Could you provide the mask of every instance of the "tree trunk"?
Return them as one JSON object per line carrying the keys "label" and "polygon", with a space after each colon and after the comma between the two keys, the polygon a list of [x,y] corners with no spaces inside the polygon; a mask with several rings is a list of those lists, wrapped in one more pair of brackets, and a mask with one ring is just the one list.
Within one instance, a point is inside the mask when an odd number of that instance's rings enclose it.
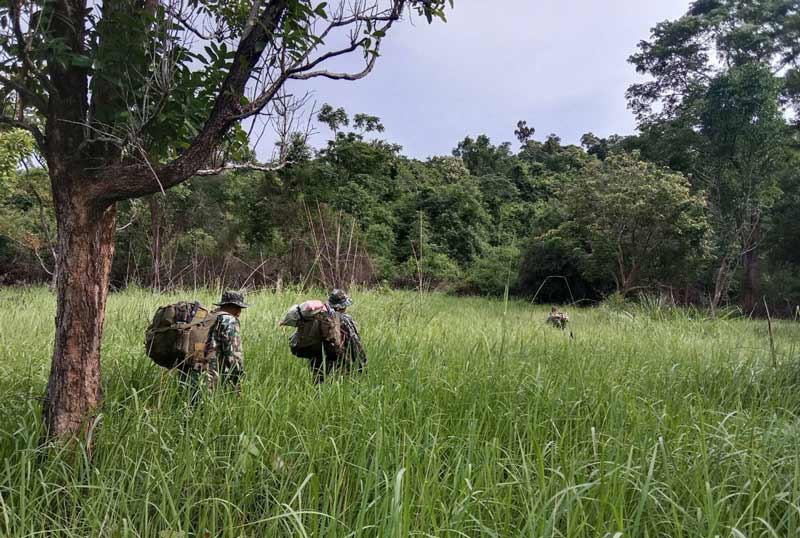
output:
{"label": "tree trunk", "polygon": [[710,303],[710,310],[711,320],[716,319],[717,310],[724,296],[726,296],[728,292],[728,285],[730,281],[732,269],[730,266],[729,258],[726,256],[722,258],[716,274],[714,291]]}
{"label": "tree trunk", "polygon": [[153,270],[152,286],[155,291],[161,291],[161,255],[162,251],[161,244],[161,230],[158,200],[154,196],[150,197],[149,201],[151,220],[152,243],[151,247]]}
{"label": "tree trunk", "polygon": [[50,374],[43,410],[43,420],[49,438],[68,438],[78,435],[101,403],[100,354],[110,273],[114,250],[114,237],[116,218],[116,207],[112,205],[102,209],[97,208],[82,196],[76,182],[54,182],[54,198],[58,228],[59,255],[58,260],[56,334]]}
{"label": "tree trunk", "polygon": [[743,309],[746,314],[752,314],[758,309],[759,281],[758,255],[754,249],[744,254],[743,259]]}
{"label": "tree trunk", "polygon": [[617,287],[618,291],[623,297],[627,297],[636,284],[638,284],[638,278],[639,270],[637,265],[634,261],[630,271],[626,272],[621,258],[619,262],[620,270],[619,278],[617,281]]}
{"label": "tree trunk", "polygon": [[742,302],[743,311],[747,314],[753,314],[759,307],[759,282],[760,278],[758,254],[757,246],[760,241],[760,213],[756,208],[751,212],[750,225],[750,233],[744,246],[742,260],[743,265]]}

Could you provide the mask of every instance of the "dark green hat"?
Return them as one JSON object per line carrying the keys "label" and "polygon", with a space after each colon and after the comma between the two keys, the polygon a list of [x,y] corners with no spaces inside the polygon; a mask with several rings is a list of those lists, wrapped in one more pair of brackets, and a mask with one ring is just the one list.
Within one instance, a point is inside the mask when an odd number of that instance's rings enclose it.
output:
{"label": "dark green hat", "polygon": [[241,308],[246,308],[250,306],[249,304],[245,303],[243,294],[238,292],[231,291],[227,291],[222,294],[221,302],[215,303],[215,306],[233,305],[237,306]]}
{"label": "dark green hat", "polygon": [[331,307],[335,309],[338,308],[345,308],[351,306],[353,303],[352,299],[349,296],[344,290],[338,289],[334,289],[331,293],[328,299],[328,302]]}

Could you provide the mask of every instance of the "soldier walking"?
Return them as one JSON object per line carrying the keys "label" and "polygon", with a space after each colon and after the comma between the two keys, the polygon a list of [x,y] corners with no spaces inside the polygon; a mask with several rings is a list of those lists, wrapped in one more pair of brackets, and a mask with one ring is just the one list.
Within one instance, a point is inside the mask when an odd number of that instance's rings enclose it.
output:
{"label": "soldier walking", "polygon": [[320,309],[310,317],[304,318],[300,312],[301,305],[295,305],[300,319],[295,321],[297,329],[290,339],[290,350],[293,355],[307,360],[315,384],[320,384],[324,382],[327,376],[335,371],[342,348],[342,339],[339,319],[329,304],[320,302]]}
{"label": "soldier walking", "polygon": [[549,315],[546,321],[550,324],[557,328],[564,330],[566,329],[569,322],[569,316],[564,312],[560,312],[557,307],[553,306]]}
{"label": "soldier walking", "polygon": [[[204,377],[209,391],[217,388],[221,383],[233,389],[237,394],[241,393],[241,380],[244,375],[241,331],[239,318],[243,310],[249,306],[241,293],[231,291],[223,292],[220,302],[215,304],[218,308],[214,312],[217,316],[216,320],[210,330],[207,338],[203,359],[194,363],[192,375],[194,381],[195,389],[198,390],[200,378]],[[196,392],[193,402],[198,396]]]}
{"label": "soldier walking", "polygon": [[[290,350],[296,356],[308,360],[310,370],[315,384],[321,384],[333,373],[348,373],[354,366],[357,371],[362,371],[366,366],[366,357],[358,330],[352,317],[345,311],[352,303],[352,299],[342,290],[335,288],[324,305],[320,302],[321,310],[308,319],[301,318],[297,323],[297,330],[290,339]],[[300,313],[300,305],[295,305]]]}
{"label": "soldier walking", "polygon": [[343,373],[349,373],[353,371],[360,373],[366,371],[367,358],[356,323],[351,315],[347,313],[347,308],[354,303],[349,295],[341,289],[334,289],[329,297],[328,302],[338,318],[342,335],[342,351],[339,358],[340,367]]}

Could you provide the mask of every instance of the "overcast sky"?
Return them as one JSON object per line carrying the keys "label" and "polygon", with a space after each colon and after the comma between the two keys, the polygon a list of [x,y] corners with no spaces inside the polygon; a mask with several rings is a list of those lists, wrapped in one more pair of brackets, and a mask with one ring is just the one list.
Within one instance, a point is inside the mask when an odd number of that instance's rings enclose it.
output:
{"label": "overcast sky", "polygon": [[[406,155],[419,158],[449,153],[461,138],[486,133],[495,143],[514,140],[513,131],[518,120],[524,119],[537,130],[534,138],[541,139],[556,132],[565,142],[576,143],[582,134],[589,131],[601,136],[632,133],[635,129],[634,119],[626,107],[625,90],[638,76],[626,60],[657,22],[678,17],[687,10],[690,0],[457,0],[445,23],[407,22],[393,29],[383,44],[382,55],[372,74],[357,82],[315,80],[310,84],[317,104],[329,103],[353,113],[362,112],[380,116],[386,128],[383,138],[402,145]],[[319,147],[330,135],[324,128],[311,142]],[[258,150],[265,158],[272,144],[265,139]]]}

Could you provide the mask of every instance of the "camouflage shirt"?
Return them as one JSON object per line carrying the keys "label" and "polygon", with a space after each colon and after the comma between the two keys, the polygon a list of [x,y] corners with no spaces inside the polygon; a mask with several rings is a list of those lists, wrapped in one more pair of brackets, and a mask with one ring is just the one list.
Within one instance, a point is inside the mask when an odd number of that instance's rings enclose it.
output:
{"label": "camouflage shirt", "polygon": [[556,327],[564,330],[569,322],[569,318],[567,314],[561,312],[555,311],[550,313],[547,319],[547,322]]}
{"label": "camouflage shirt", "polygon": [[359,370],[365,369],[367,362],[367,357],[361,339],[360,335],[354,320],[351,315],[341,312],[336,312],[335,316],[339,318],[343,344],[343,350],[344,354],[343,358],[346,362],[343,366],[347,369],[354,367]]}
{"label": "camouflage shirt", "polygon": [[205,356],[208,367],[209,383],[212,387],[216,385],[220,376],[223,375],[229,382],[238,387],[239,380],[243,374],[243,356],[240,323],[236,317],[224,312],[219,314],[216,321],[210,330],[205,348]]}

